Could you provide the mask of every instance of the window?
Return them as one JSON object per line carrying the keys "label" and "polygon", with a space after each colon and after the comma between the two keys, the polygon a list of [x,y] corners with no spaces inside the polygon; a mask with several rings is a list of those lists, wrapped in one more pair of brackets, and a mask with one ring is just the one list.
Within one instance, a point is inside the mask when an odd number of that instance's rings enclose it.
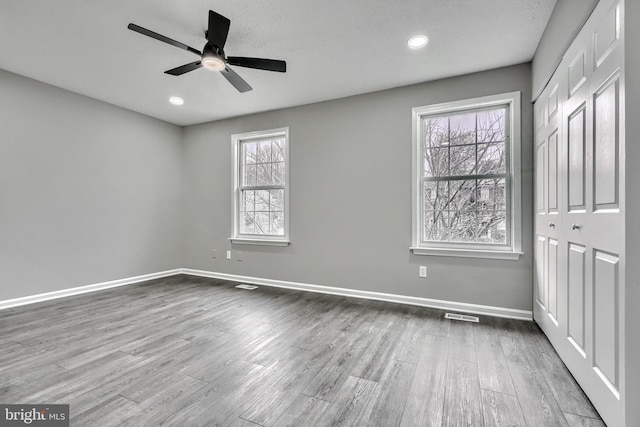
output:
{"label": "window", "polygon": [[289,194],[288,185],[289,179],[288,128],[232,135],[232,147],[234,167],[233,187],[233,230],[231,240],[235,243],[275,245],[287,245],[289,241]]}
{"label": "window", "polygon": [[418,255],[443,255],[484,258],[517,259],[521,253],[520,182],[520,92],[414,108],[413,113],[414,140],[413,145],[413,192],[412,251]]}

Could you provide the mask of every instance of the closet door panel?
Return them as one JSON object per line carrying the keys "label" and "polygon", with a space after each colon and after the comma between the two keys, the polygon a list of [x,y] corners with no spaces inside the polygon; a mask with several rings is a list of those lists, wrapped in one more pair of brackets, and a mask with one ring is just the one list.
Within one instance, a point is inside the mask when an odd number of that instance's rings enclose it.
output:
{"label": "closet door panel", "polygon": [[620,338],[618,318],[619,308],[619,284],[618,277],[619,259],[617,255],[595,250],[594,255],[594,285],[593,289],[594,295],[593,300],[594,304],[593,311],[594,334],[593,345],[593,366],[600,377],[614,395],[619,396],[619,370],[620,366],[619,343]]}
{"label": "closet door panel", "polygon": [[594,159],[593,185],[594,189],[594,210],[614,208],[618,208],[619,180],[618,130],[619,126],[618,118],[619,92],[617,79],[607,83],[599,92],[594,95],[594,143],[593,147]]}
{"label": "closet door panel", "polygon": [[583,103],[568,119],[568,144],[567,151],[568,155],[567,168],[567,182],[568,204],[568,210],[575,210],[584,211],[586,206],[585,201],[585,146],[586,142],[585,137],[585,106]]}
{"label": "closet door panel", "polygon": [[567,335],[571,343],[580,354],[585,358],[585,329],[586,277],[585,273],[586,269],[586,247],[572,243],[568,244],[568,296],[566,309],[568,313]]}

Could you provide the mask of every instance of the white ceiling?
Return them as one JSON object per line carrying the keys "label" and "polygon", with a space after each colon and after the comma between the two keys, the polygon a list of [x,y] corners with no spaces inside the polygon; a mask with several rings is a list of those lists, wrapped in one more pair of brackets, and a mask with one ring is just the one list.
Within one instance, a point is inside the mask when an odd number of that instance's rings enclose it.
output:
{"label": "white ceiling", "polygon": [[[530,61],[557,0],[217,0],[0,0],[0,68],[179,125],[187,125],[263,111],[332,99]],[[127,25],[131,22],[201,50],[205,43],[204,34],[210,8],[232,20],[225,51],[228,56],[251,56],[286,60],[288,69],[284,74],[237,67],[231,67],[253,87],[253,91],[240,94],[218,73],[202,69],[177,77],[166,75],[164,71],[198,59],[195,55],[128,30]],[[406,46],[407,38],[421,32],[431,39],[427,48],[412,50]],[[178,107],[168,104],[171,95],[184,97],[185,105]]]}

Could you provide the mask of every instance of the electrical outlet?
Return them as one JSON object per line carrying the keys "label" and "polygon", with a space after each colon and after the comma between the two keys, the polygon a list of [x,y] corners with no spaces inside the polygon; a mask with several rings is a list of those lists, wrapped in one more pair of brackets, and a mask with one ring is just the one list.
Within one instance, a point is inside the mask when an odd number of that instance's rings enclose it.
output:
{"label": "electrical outlet", "polygon": [[227,260],[231,260],[231,251],[228,251],[227,250],[226,255]]}
{"label": "electrical outlet", "polygon": [[216,257],[217,259],[217,251],[216,249],[212,249],[211,252],[211,257],[215,259]]}
{"label": "electrical outlet", "polygon": [[419,266],[419,277],[424,278],[428,277],[427,276],[427,267],[425,266]]}

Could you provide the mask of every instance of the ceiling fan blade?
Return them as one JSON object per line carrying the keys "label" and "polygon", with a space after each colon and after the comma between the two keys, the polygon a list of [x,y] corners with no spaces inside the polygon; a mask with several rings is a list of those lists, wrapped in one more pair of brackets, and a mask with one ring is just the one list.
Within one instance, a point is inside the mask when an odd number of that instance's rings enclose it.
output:
{"label": "ceiling fan blade", "polygon": [[196,61],[196,62],[186,64],[175,68],[170,70],[165,71],[165,74],[169,74],[171,75],[178,76],[194,70],[202,67],[202,65],[200,61]]}
{"label": "ceiling fan blade", "polygon": [[226,68],[220,72],[225,78],[228,82],[232,84],[239,92],[243,93],[252,90],[252,87],[243,79],[236,73],[228,67],[224,67]]}
{"label": "ceiling fan blade", "polygon": [[179,48],[185,50],[189,51],[193,53],[201,56],[203,54],[196,49],[184,44],[152,31],[132,23],[130,23],[127,28],[131,30],[147,36],[163,42]]}
{"label": "ceiling fan blade", "polygon": [[257,69],[264,70],[280,72],[286,72],[286,61],[259,58],[239,57],[232,57],[227,57],[227,62],[231,65]]}
{"label": "ceiling fan blade", "polygon": [[228,34],[230,26],[230,20],[227,18],[211,10],[210,9],[209,14],[207,37],[209,43],[221,49],[224,48]]}

